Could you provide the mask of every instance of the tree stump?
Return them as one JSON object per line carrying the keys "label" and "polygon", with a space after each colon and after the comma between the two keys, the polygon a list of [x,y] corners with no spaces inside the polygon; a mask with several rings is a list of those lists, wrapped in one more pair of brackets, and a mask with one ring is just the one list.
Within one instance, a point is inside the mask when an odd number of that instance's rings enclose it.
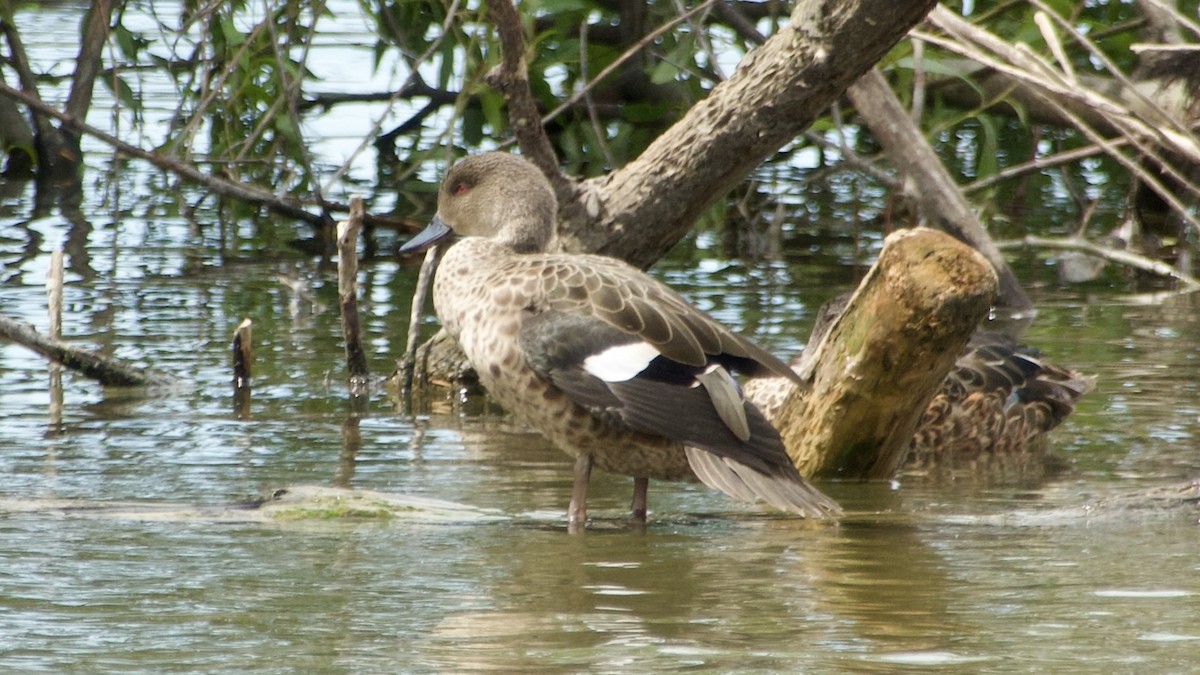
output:
{"label": "tree stump", "polygon": [[758,403],[779,430],[791,457],[803,475],[839,478],[890,479],[899,467],[918,420],[979,323],[987,316],[997,290],[997,274],[980,253],[943,233],[921,228],[896,232],[887,238],[878,263],[869,271],[843,311],[820,342],[810,346],[811,386],[804,390],[782,380],[749,383],[746,395]]}

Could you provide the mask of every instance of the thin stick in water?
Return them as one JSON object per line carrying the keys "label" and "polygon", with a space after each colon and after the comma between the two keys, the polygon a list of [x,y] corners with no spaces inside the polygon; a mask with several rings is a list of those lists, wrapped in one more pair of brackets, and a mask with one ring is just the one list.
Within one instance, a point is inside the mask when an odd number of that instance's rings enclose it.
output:
{"label": "thin stick in water", "polygon": [[339,260],[338,286],[339,290],[339,303],[348,370],[350,375],[349,382],[351,396],[356,398],[366,395],[369,374],[364,350],[361,339],[361,332],[357,304],[357,235],[363,219],[364,208],[361,196],[355,195],[350,198],[350,218],[337,224],[337,244]]}
{"label": "thin stick in water", "polygon": [[[52,253],[46,283],[49,318],[49,337],[54,340],[61,340],[62,304],[64,280],[64,255],[61,248],[56,248]],[[51,360],[49,368],[49,384],[50,402],[49,411],[51,426],[56,428],[61,425],[64,402],[62,383],[62,365],[57,361]]]}
{"label": "thin stick in water", "polygon": [[437,261],[441,246],[434,246],[427,250],[420,270],[416,287],[413,294],[406,348],[401,368],[403,375],[403,385],[401,391],[401,400],[407,404],[412,405],[410,399],[414,378],[416,355],[424,306]]}
{"label": "thin stick in water", "polygon": [[232,362],[234,391],[233,400],[234,417],[243,420],[250,418],[251,385],[252,371],[252,320],[245,317],[235,330],[232,343]]}

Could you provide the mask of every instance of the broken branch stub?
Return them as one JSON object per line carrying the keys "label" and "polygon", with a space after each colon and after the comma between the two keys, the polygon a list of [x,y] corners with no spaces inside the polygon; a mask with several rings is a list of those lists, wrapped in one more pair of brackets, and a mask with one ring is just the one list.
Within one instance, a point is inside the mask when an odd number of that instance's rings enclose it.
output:
{"label": "broken branch stub", "polygon": [[941,232],[922,228],[896,232],[887,238],[882,253],[824,339],[809,349],[816,349],[810,390],[790,389],[773,423],[780,431],[788,452],[802,474],[808,476],[880,479],[891,478],[904,459],[904,454],[919,418],[973,332],[988,313],[997,291],[997,276],[988,261],[975,250]]}

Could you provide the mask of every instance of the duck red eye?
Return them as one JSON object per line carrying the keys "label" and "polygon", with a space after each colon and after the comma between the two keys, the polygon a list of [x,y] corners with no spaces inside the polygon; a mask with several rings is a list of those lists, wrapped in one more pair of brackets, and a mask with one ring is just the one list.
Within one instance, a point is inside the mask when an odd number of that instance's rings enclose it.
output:
{"label": "duck red eye", "polygon": [[460,183],[455,185],[451,193],[456,196],[460,196],[464,194],[469,191],[469,186],[465,183]]}

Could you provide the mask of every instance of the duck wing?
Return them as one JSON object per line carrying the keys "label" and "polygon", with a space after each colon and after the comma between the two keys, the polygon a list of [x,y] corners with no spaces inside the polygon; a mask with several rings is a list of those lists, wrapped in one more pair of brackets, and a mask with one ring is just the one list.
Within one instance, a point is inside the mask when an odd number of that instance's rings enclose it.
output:
{"label": "duck wing", "polygon": [[592,316],[619,330],[651,345],[660,353],[674,362],[703,368],[715,359],[729,370],[752,376],[783,376],[802,386],[808,385],[798,374],[774,355],[725,327],[691,305],[679,294],[641,271],[619,260],[595,255],[554,255],[541,258],[541,294],[547,309],[567,314]]}
{"label": "duck wing", "polygon": [[518,335],[523,353],[530,366],[574,401],[602,419],[631,430],[668,439],[686,445],[689,462],[698,478],[710,486],[747,502],[762,499],[780,509],[811,517],[827,517],[841,512],[837,505],[805,482],[789,459],[779,434],[745,397],[721,360],[729,354],[706,354],[700,365],[674,359],[639,333],[628,332],[597,316],[548,309],[526,318]]}

